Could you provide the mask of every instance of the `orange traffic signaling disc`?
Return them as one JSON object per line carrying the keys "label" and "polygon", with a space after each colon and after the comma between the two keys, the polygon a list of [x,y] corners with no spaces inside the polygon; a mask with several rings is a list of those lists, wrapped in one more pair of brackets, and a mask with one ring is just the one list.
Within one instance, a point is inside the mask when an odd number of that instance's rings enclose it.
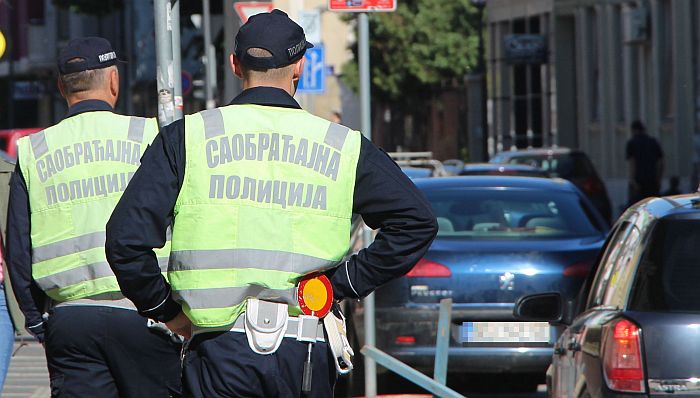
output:
{"label": "orange traffic signaling disc", "polygon": [[321,318],[327,314],[332,306],[333,296],[332,286],[329,279],[324,275],[316,275],[316,276],[302,280],[299,285],[297,294],[298,302],[304,314],[311,315]]}

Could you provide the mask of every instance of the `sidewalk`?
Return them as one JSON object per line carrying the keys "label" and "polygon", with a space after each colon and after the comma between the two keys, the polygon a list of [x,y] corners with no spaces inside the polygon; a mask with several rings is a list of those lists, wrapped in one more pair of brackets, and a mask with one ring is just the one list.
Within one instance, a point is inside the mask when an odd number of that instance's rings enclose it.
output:
{"label": "sidewalk", "polygon": [[[46,398],[50,397],[49,379],[43,348],[37,341],[28,341],[25,346],[20,347],[11,361],[4,388],[1,395],[4,398]],[[20,346],[19,342],[15,342],[15,351]]]}

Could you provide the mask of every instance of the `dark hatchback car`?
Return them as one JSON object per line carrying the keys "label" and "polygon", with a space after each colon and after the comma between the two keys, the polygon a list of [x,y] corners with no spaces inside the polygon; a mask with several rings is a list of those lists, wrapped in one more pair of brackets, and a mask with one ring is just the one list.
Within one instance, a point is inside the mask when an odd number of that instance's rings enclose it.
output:
{"label": "dark hatchback car", "polygon": [[700,194],[648,199],[627,210],[616,223],[607,241],[596,268],[577,299],[572,301],[557,294],[542,294],[523,297],[516,308],[516,314],[521,319],[551,320],[568,326],[558,340],[547,377],[549,395],[553,397],[579,397],[700,396],[700,265],[697,258],[700,245]]}
{"label": "dark hatchback car", "polygon": [[[378,348],[425,373],[433,373],[439,302],[445,297],[453,300],[448,373],[496,373],[509,372],[523,376],[531,388],[544,379],[544,373],[551,359],[553,343],[556,339],[555,329],[545,322],[519,322],[512,316],[515,300],[524,294],[554,290],[560,291],[564,297],[573,297],[579,290],[605,239],[607,225],[586,197],[571,183],[563,179],[473,176],[418,179],[413,181],[425,194],[438,220],[439,232],[427,254],[407,275],[376,290],[376,339]],[[361,303],[352,302],[352,323],[349,334],[357,336],[357,346],[364,344]]]}
{"label": "dark hatchback car", "polygon": [[490,159],[490,163],[511,164],[524,164],[542,169],[552,176],[564,178],[574,183],[579,189],[585,193],[608,223],[612,222],[612,209],[606,188],[589,158],[583,151],[560,147],[558,148],[542,148],[501,152]]}

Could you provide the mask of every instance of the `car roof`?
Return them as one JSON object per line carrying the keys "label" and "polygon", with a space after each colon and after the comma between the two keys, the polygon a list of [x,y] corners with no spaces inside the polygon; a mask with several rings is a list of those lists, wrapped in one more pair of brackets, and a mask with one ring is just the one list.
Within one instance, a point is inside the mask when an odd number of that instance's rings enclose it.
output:
{"label": "car roof", "polygon": [[438,189],[461,188],[508,188],[558,191],[565,192],[578,192],[573,184],[566,180],[559,178],[546,178],[532,177],[510,176],[456,176],[454,177],[446,177],[427,179],[416,179],[412,181],[421,189]]}
{"label": "car roof", "polygon": [[691,213],[696,213],[700,214],[700,193],[687,194],[663,197],[654,197],[645,199],[630,207],[620,218],[628,217],[635,212],[643,212],[655,218],[662,218]]}
{"label": "car roof", "polygon": [[488,163],[472,163],[468,164],[464,164],[464,170],[497,170],[501,169],[510,170],[535,171],[543,171],[540,168],[528,165],[520,164],[510,164]]}
{"label": "car roof", "polygon": [[506,151],[496,154],[496,156],[501,157],[515,157],[533,155],[541,156],[542,155],[561,155],[575,153],[581,153],[581,151],[565,147],[548,147],[544,148],[535,148],[516,150]]}

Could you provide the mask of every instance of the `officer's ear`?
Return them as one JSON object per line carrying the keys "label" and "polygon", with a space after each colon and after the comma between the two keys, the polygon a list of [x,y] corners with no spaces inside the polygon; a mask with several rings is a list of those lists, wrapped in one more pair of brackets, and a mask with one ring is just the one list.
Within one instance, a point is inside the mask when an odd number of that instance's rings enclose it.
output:
{"label": "officer's ear", "polygon": [[242,72],[240,63],[235,54],[231,53],[230,56],[230,65],[231,69],[236,76],[241,79],[243,79],[243,72]]}
{"label": "officer's ear", "polygon": [[298,81],[300,78],[304,69],[305,57],[301,57],[298,61],[294,63],[294,68],[293,81]]}
{"label": "officer's ear", "polygon": [[62,80],[60,76],[59,76],[57,80],[57,86],[59,91],[61,95],[65,100],[66,97],[65,88],[64,88]]}
{"label": "officer's ear", "polygon": [[111,95],[117,98],[119,93],[119,77],[118,70],[115,66],[114,68],[110,68],[109,73],[109,81],[110,91]]}

